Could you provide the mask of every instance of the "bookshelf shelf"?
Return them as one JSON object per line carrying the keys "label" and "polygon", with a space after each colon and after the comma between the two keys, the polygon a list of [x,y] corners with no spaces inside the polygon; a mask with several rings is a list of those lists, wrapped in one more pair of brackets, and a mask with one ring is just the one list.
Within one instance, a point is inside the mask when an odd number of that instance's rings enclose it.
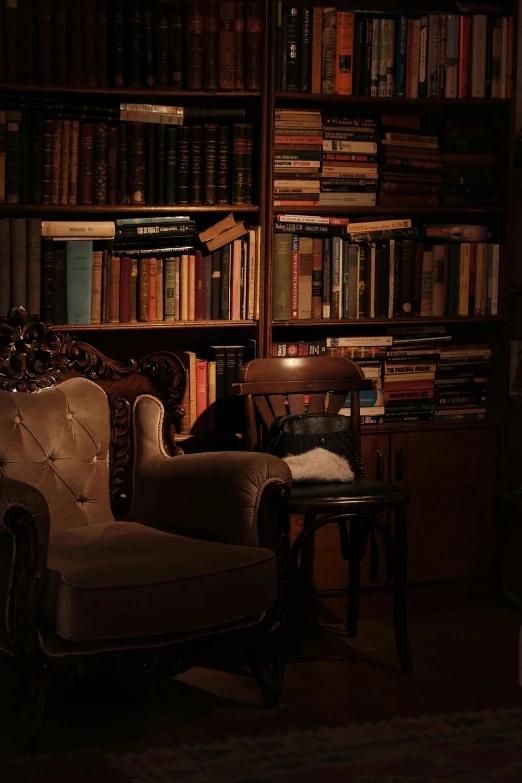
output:
{"label": "bookshelf shelf", "polygon": [[165,321],[143,322],[117,323],[87,324],[64,324],[56,326],[52,328],[70,331],[127,331],[134,332],[137,330],[147,330],[194,329],[238,328],[253,327],[257,327],[257,322],[250,320],[233,321],[217,320],[212,321]]}
{"label": "bookshelf shelf", "polygon": [[115,217],[136,214],[142,215],[200,213],[225,213],[229,212],[246,213],[259,213],[259,207],[255,205],[218,205],[210,206],[206,205],[190,206],[178,205],[174,206],[156,205],[147,206],[127,205],[62,205],[0,204],[0,216],[6,215],[15,217],[32,215],[37,216],[43,215],[51,217],[61,215],[82,215],[101,216],[110,215]]}
{"label": "bookshelf shelf", "polygon": [[390,98],[363,96],[346,96],[331,94],[317,94],[297,92],[288,92],[276,91],[275,96],[276,102],[302,103],[307,102],[318,104],[350,104],[381,105],[397,107],[409,107],[420,106],[465,108],[474,107],[509,107],[512,99],[497,99],[471,98],[467,99],[435,98],[412,98],[398,97]]}
{"label": "bookshelf shelf", "polygon": [[0,93],[33,94],[40,96],[56,96],[61,98],[65,96],[83,98],[117,98],[119,103],[122,99],[141,99],[166,100],[175,99],[186,100],[217,99],[242,100],[246,98],[260,98],[260,91],[198,91],[157,88],[148,89],[132,88],[102,88],[72,87],[53,85],[44,85],[20,83],[0,83]]}
{"label": "bookshelf shelf", "polygon": [[475,323],[503,323],[504,319],[500,316],[431,316],[415,317],[404,318],[382,318],[382,317],[370,319],[345,319],[339,320],[323,319],[311,320],[297,319],[289,321],[272,321],[272,328],[275,329],[281,327],[285,328],[302,327],[332,327],[336,329],[341,326],[354,326],[361,327],[389,325],[418,325],[434,323],[439,324],[448,324],[452,323],[456,324]]}
{"label": "bookshelf shelf", "polygon": [[481,215],[507,213],[507,206],[491,206],[477,207],[455,206],[441,206],[423,207],[401,206],[352,207],[345,205],[337,206],[311,206],[307,207],[289,206],[274,206],[273,211],[278,214],[351,215],[351,214],[372,216],[381,214],[386,215],[394,215],[398,214],[410,216],[421,215],[435,215],[433,216],[474,214]]}

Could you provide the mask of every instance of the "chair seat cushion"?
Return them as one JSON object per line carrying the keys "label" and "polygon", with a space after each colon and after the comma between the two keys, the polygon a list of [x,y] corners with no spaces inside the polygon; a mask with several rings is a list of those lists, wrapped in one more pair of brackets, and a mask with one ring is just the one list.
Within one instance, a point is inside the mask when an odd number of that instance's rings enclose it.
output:
{"label": "chair seat cushion", "polygon": [[393,503],[398,502],[405,498],[404,492],[398,486],[381,481],[375,481],[367,479],[360,479],[350,483],[332,482],[325,483],[293,484],[291,492],[290,507],[319,504],[324,505],[330,503],[338,505],[344,501],[348,502],[389,502]]}
{"label": "chair seat cushion", "polygon": [[274,553],[267,549],[229,545],[193,539],[164,532],[133,522],[115,522],[87,527],[58,531],[50,536],[45,599],[45,614],[61,638],[73,641],[144,637],[207,629],[238,621],[266,610],[275,604],[277,593],[276,563]]}

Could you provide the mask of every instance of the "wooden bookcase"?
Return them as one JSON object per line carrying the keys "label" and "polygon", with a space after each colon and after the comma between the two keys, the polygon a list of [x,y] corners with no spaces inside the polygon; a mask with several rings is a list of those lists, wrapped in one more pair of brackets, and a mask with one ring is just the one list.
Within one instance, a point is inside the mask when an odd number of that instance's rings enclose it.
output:
{"label": "wooden bookcase", "polygon": [[[230,211],[262,227],[262,289],[259,321],[216,321],[89,325],[68,327],[109,355],[122,359],[160,349],[200,350],[211,344],[231,344],[255,338],[259,355],[269,356],[272,340],[322,339],[326,336],[376,334],[394,322],[411,325],[430,322],[443,323],[461,341],[492,343],[493,356],[488,419],[367,426],[364,430],[364,464],[370,476],[399,482],[411,493],[410,531],[410,581],[492,577],[492,553],[499,533],[495,521],[504,502],[505,464],[509,294],[509,270],[512,265],[514,222],[521,220],[510,205],[515,145],[514,100],[375,98],[279,92],[275,90],[277,2],[263,0],[263,77],[260,91],[221,92],[160,89],[73,88],[19,84],[0,84],[0,92],[11,95],[46,95],[71,99],[81,97],[84,102],[158,102],[175,105],[228,105],[245,107],[248,121],[255,124],[254,169],[255,205],[244,207],[62,206],[0,205],[0,217],[40,217],[48,219],[99,219],[122,216],[186,213],[198,220],[198,231]],[[420,220],[487,223],[501,246],[501,267],[498,316],[383,319],[356,321],[308,321],[276,322],[272,321],[273,239],[274,208],[273,201],[274,109],[278,108],[327,108],[378,117],[382,113],[400,113],[439,118],[462,117],[479,122],[492,111],[497,112],[503,131],[498,143],[504,202],[492,207],[383,207],[351,209],[328,207],[306,207],[301,213],[376,217],[407,216]],[[347,577],[332,530],[317,537],[316,579],[319,589],[344,589]],[[408,13],[459,11],[456,3],[436,1],[420,7],[409,0],[400,3],[372,0],[370,10],[403,10]],[[518,9],[516,5],[505,9],[515,16],[513,62],[517,62]],[[334,0],[328,4],[342,9],[347,4]],[[297,207],[276,210],[299,214]],[[291,5],[308,6],[312,3],[296,0]]]}

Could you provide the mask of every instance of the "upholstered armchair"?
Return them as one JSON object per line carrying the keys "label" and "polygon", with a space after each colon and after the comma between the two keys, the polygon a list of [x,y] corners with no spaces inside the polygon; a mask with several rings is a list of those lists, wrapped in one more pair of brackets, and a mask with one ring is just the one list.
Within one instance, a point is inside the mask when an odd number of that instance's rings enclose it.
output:
{"label": "upholstered armchair", "polygon": [[183,455],[174,440],[175,419],[181,416],[186,373],[177,355],[163,352],[125,365],[111,361],[91,347],[32,319],[19,307],[0,323],[0,651],[21,667],[27,690],[22,725],[23,736],[29,738],[38,729],[50,676],[57,670],[128,668],[155,665],[174,674],[193,666],[200,651],[225,642],[243,644],[249,650],[251,666],[269,706],[276,703],[281,691],[283,668],[280,643],[285,620],[287,529],[282,507],[291,481],[285,462],[262,454],[231,452]]}

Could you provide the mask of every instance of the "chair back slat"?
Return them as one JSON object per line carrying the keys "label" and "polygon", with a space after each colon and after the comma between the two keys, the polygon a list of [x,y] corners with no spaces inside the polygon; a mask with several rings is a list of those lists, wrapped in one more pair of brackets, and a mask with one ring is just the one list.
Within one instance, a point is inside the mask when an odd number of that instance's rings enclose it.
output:
{"label": "chair back slat", "polygon": [[289,413],[293,415],[305,414],[305,405],[304,394],[288,394],[288,401]]}
{"label": "chair back slat", "polygon": [[254,396],[254,402],[257,409],[262,418],[268,431],[275,417],[274,416],[266,398],[263,396]]}
{"label": "chair back slat", "polygon": [[347,392],[334,392],[331,396],[328,404],[327,413],[338,414],[345,402],[347,397]]}
{"label": "chair back slat", "polygon": [[324,392],[322,393],[314,393],[309,395],[307,409],[307,413],[321,413],[325,411],[326,396]]}
{"label": "chair back slat", "polygon": [[271,394],[267,396],[275,418],[276,417],[287,415],[288,411],[285,405],[285,400],[284,395],[280,394]]}

